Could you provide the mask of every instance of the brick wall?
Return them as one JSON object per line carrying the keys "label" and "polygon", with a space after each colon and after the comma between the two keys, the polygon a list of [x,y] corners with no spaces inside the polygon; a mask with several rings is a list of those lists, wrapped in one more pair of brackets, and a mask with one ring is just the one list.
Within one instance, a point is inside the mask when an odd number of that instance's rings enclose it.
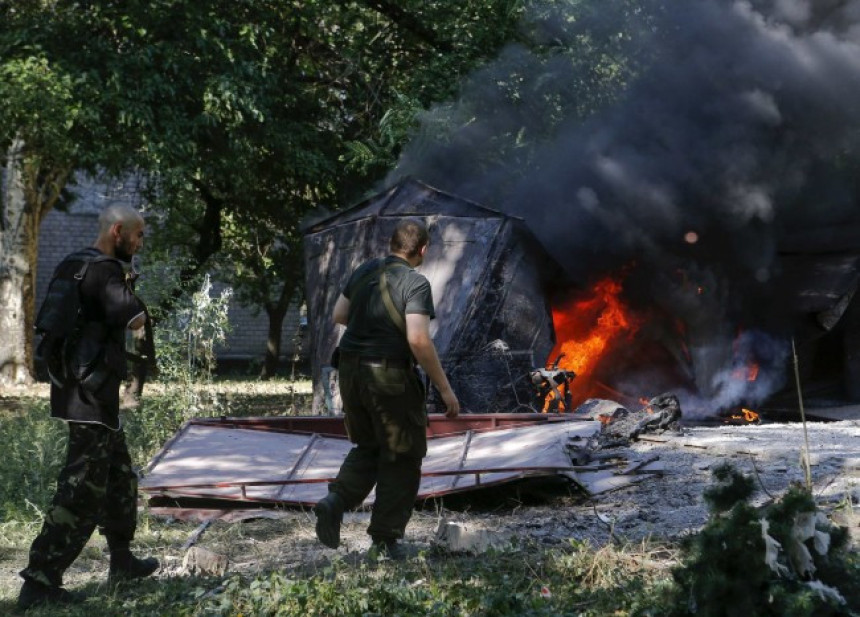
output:
{"label": "brick wall", "polygon": [[[264,358],[268,329],[268,318],[264,310],[260,309],[256,316],[253,308],[242,306],[232,300],[229,307],[229,318],[231,329],[225,346],[218,348],[219,357],[241,359]],[[293,305],[288,310],[283,322],[281,340],[281,357],[290,360],[296,352],[302,359],[306,356],[307,340],[307,328],[303,326],[304,322],[300,307]],[[219,295],[225,285],[215,282],[213,286],[212,296]]]}
{"label": "brick wall", "polygon": [[[107,205],[116,201],[116,194],[100,185],[90,184],[85,186],[87,191],[74,205],[69,213],[53,211],[46,216],[41,225],[37,272],[36,299],[37,311],[45,295],[50,277],[56,265],[69,253],[92,244],[96,237],[98,212]],[[218,349],[219,360],[261,361],[265,355],[268,326],[268,317],[262,309],[256,316],[252,310],[232,301],[229,307],[229,317],[232,328],[225,345]],[[307,358],[307,328],[302,325],[304,321],[298,306],[292,306],[284,319],[281,341],[281,358],[290,361],[298,354],[300,362]],[[221,287],[215,284],[214,289],[220,292]]]}

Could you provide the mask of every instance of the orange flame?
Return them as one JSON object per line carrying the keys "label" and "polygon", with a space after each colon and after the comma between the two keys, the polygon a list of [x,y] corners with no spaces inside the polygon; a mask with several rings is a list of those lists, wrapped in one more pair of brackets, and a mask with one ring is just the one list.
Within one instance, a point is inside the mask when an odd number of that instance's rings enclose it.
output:
{"label": "orange flame", "polygon": [[754,382],[757,378],[759,371],[759,365],[756,363],[751,365],[748,369],[747,381]]}
{"label": "orange flame", "polygon": [[749,382],[753,382],[756,381],[759,371],[759,366],[757,363],[753,363],[748,366],[741,368],[734,369],[732,373],[732,377],[737,380],[745,380]]}
{"label": "orange flame", "polygon": [[584,400],[597,385],[595,372],[602,358],[623,340],[632,338],[643,322],[621,299],[622,283],[610,277],[598,281],[589,292],[573,299],[564,305],[553,308],[553,320],[558,343],[549,358],[553,359],[564,353],[559,363],[559,368],[573,371],[577,376],[570,385],[574,406]]}
{"label": "orange flame", "polygon": [[755,423],[759,421],[760,415],[754,411],[745,408],[741,408],[741,414],[734,414],[729,417],[727,421],[733,421],[749,423]]}
{"label": "orange flame", "polygon": [[741,411],[746,422],[756,422],[759,418],[759,414],[751,410],[742,407]]}
{"label": "orange flame", "polygon": [[569,389],[569,383],[564,383],[550,389],[547,394],[544,402],[543,413],[548,413],[554,409],[560,412],[573,411],[566,409],[565,395]]}

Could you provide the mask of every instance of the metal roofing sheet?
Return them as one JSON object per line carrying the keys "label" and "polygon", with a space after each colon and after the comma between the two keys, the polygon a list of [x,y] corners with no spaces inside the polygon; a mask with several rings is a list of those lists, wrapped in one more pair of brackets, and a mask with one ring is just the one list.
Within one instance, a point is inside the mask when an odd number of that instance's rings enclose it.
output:
{"label": "metal roofing sheet", "polygon": [[[351,446],[345,438],[297,433],[262,431],[218,425],[190,423],[184,426],[153,463],[140,485],[141,490],[152,495],[293,505],[311,505],[325,495],[328,481],[333,478]],[[428,454],[424,461],[419,499],[507,482],[528,476],[563,474],[576,480],[575,470],[567,452],[567,445],[573,439],[586,439],[600,430],[599,422],[571,421],[482,431],[469,430],[461,434],[433,437],[428,440]]]}

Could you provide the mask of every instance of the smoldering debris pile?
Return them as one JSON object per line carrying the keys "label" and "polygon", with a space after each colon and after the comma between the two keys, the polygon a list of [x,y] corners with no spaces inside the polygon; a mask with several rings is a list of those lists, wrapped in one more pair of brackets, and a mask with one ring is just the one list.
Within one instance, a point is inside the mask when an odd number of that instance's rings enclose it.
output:
{"label": "smoldering debris pile", "polygon": [[628,447],[644,433],[659,434],[673,433],[680,435],[681,408],[677,396],[667,393],[651,399],[640,409],[632,411],[613,401],[602,399],[589,399],[572,414],[598,421],[593,424],[599,427],[588,439],[570,440],[567,446],[568,457],[576,469],[576,482],[586,490],[592,497],[629,486],[656,475],[662,475],[664,468],[658,455],[636,456]]}
{"label": "smoldering debris pile", "polygon": [[601,421],[602,428],[595,438],[594,449],[601,449],[626,446],[637,439],[642,433],[662,433],[669,432],[680,433],[680,422],[682,415],[679,399],[675,394],[665,393],[651,399],[640,409],[632,411],[612,401],[593,399],[586,401],[576,412]]}

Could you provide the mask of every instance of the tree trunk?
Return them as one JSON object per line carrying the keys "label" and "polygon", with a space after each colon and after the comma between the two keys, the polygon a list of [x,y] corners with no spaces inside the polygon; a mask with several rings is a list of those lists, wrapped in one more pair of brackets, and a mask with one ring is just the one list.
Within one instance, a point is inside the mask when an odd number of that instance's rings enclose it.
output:
{"label": "tree trunk", "polygon": [[276,375],[280,356],[283,322],[296,288],[294,281],[285,281],[277,301],[273,303],[268,301],[264,307],[269,319],[266,352],[260,377],[265,380],[270,379]]}
{"label": "tree trunk", "polygon": [[276,374],[278,368],[281,345],[281,338],[283,326],[283,321],[286,314],[286,309],[281,309],[277,306],[267,305],[266,310],[269,319],[268,324],[268,332],[265,357],[260,377],[265,380],[273,378]]}
{"label": "tree trunk", "polygon": [[32,383],[33,379],[33,326],[35,319],[35,296],[39,226],[45,214],[54,206],[69,175],[68,170],[56,170],[46,173],[26,161],[23,141],[15,139],[9,149],[0,198],[0,387]]}
{"label": "tree trunk", "polygon": [[224,202],[215,197],[209,189],[201,182],[192,180],[192,184],[197,188],[205,205],[205,213],[199,222],[192,227],[198,234],[197,243],[191,248],[194,259],[193,263],[186,267],[181,268],[179,275],[180,284],[175,287],[172,292],[160,301],[154,313],[163,315],[172,312],[173,308],[183,295],[188,283],[200,277],[212,256],[221,250],[223,240],[221,231],[222,213]]}

